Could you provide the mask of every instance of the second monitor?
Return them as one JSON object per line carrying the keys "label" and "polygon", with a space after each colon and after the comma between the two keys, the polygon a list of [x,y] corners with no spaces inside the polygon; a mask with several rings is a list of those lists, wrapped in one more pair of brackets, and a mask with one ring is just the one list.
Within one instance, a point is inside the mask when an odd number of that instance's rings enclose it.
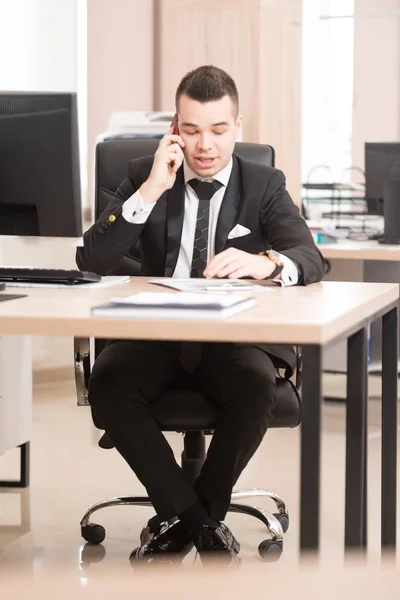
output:
{"label": "second monitor", "polygon": [[367,142],[365,145],[365,163],[366,185],[366,200],[368,213],[372,215],[384,215],[384,195],[385,181],[398,178],[400,177],[400,142]]}

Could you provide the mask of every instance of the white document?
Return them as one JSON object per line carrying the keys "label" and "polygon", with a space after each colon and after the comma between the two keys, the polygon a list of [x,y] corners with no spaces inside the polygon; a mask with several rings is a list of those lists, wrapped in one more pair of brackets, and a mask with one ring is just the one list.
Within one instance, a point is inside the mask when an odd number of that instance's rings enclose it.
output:
{"label": "white document", "polygon": [[181,291],[188,292],[190,291],[195,292],[203,291],[207,292],[212,291],[216,292],[218,291],[225,292],[236,291],[240,292],[249,291],[265,291],[265,285],[256,284],[245,280],[237,279],[209,279],[203,278],[195,279],[163,278],[161,279],[152,279],[150,283],[163,286]]}

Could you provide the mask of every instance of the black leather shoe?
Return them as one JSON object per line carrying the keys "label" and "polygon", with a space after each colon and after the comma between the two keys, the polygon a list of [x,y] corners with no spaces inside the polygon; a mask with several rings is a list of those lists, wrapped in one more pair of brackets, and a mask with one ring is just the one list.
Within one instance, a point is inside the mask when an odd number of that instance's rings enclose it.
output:
{"label": "black leather shoe", "polygon": [[240,545],[233,535],[230,529],[225,524],[221,523],[218,527],[203,526],[197,536],[194,542],[197,549],[201,556],[202,555],[213,553],[217,553],[226,555],[235,556],[240,552]]}
{"label": "black leather shoe", "polygon": [[186,555],[193,547],[193,543],[188,533],[179,520],[172,525],[168,525],[161,529],[160,533],[156,534],[153,538],[132,552],[130,556],[131,561],[144,559],[148,559],[162,555],[169,554],[175,554]]}

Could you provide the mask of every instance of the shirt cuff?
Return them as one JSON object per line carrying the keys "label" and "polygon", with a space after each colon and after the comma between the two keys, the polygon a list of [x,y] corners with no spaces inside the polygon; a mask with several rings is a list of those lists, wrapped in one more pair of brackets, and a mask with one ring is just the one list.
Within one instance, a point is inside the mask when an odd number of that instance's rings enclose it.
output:
{"label": "shirt cuff", "polygon": [[122,209],[122,215],[125,220],[133,224],[141,224],[145,223],[149,216],[156,203],[146,204],[143,200],[138,189],[130,198],[128,198],[124,203]]}
{"label": "shirt cuff", "polygon": [[283,254],[278,253],[280,260],[285,264],[281,272],[280,284],[283,286],[290,286],[297,285],[299,278],[299,272],[297,267],[295,263],[288,257]]}

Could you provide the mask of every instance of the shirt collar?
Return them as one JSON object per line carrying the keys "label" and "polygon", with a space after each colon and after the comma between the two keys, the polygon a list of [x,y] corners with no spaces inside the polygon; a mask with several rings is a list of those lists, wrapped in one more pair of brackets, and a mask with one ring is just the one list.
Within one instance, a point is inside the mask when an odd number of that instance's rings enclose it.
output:
{"label": "shirt collar", "polygon": [[199,179],[203,181],[217,180],[218,181],[225,186],[227,186],[231,173],[233,165],[233,161],[232,156],[227,165],[222,170],[217,173],[211,178],[199,178],[193,170],[189,166],[185,159],[183,163],[184,175],[185,184],[192,179]]}

